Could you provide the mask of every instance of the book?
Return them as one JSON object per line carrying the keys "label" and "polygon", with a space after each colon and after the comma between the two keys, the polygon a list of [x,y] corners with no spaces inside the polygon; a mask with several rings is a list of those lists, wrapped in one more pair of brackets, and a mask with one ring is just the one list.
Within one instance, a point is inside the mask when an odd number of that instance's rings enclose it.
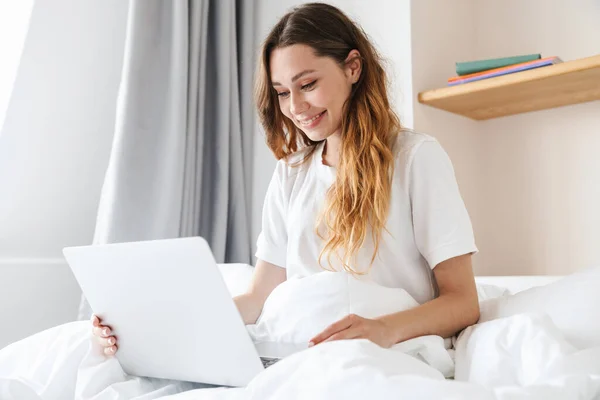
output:
{"label": "book", "polygon": [[547,57],[541,59],[522,63],[508,66],[480,72],[461,76],[455,76],[448,78],[448,82],[459,80],[466,79],[477,76],[481,76],[497,72],[511,70],[519,67],[533,64],[542,62],[544,63],[549,60],[555,59],[559,60],[559,58],[555,56]]}
{"label": "book", "polygon": [[466,83],[514,73],[527,70],[561,63],[562,61],[558,56],[544,58],[536,61],[528,62],[483,72],[472,74],[466,76],[449,78],[448,81],[448,86],[452,86]]}
{"label": "book", "polygon": [[491,74],[503,71],[507,71],[524,66],[530,65],[542,62],[543,63],[547,61],[558,57],[553,56],[551,57],[546,57],[538,60],[525,62],[518,64],[510,65],[506,67],[490,69],[485,71],[480,72],[476,72],[472,74],[459,76],[453,76],[448,78],[448,82],[459,81],[457,80],[468,79],[477,76],[482,76]]}
{"label": "book", "polygon": [[529,55],[524,55],[508,57],[462,62],[456,62],[456,71],[457,75],[461,76],[479,72],[487,70],[494,69],[535,60],[541,59],[541,54],[527,54]]}

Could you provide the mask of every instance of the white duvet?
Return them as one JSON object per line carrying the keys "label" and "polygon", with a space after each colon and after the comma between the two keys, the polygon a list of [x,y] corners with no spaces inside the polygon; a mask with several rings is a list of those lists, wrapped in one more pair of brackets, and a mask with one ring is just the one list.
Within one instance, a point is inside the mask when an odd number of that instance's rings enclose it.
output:
{"label": "white duvet", "polygon": [[[568,343],[549,317],[542,314],[521,314],[478,324],[468,328],[453,340],[455,348],[447,350],[449,342],[435,336],[416,338],[386,350],[366,340],[339,341],[321,344],[293,355],[275,364],[260,374],[245,388],[202,388],[196,384],[128,376],[122,370],[117,360],[104,358],[90,336],[90,322],[73,322],[37,334],[11,345],[0,351],[0,399],[36,400],[41,399],[288,399],[464,399],[600,399],[600,347],[578,349]],[[406,292],[347,280],[339,275],[322,274],[311,281],[293,281],[279,287],[268,300],[263,314],[255,326],[249,327],[250,334],[256,337],[297,341],[305,340],[328,324],[349,312],[369,317],[411,307],[415,304]]]}

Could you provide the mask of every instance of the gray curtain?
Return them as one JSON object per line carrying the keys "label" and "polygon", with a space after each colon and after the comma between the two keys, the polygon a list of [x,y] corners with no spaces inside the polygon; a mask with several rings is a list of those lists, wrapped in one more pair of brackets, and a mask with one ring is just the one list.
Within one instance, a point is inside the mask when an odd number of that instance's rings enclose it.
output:
{"label": "gray curtain", "polygon": [[[112,243],[199,235],[207,239],[218,262],[251,262],[250,211],[253,132],[252,85],[254,59],[253,26],[253,2],[240,0],[130,0],[124,62],[118,100],[114,142],[99,205],[94,243]],[[83,297],[78,319],[88,319],[92,311]]]}

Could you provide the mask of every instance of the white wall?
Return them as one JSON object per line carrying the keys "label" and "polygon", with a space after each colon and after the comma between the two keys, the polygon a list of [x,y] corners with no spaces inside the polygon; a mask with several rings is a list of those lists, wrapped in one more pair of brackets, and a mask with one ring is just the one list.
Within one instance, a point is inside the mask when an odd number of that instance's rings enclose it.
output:
{"label": "white wall", "polygon": [[122,63],[128,3],[120,0],[100,0],[84,2],[73,0],[36,1],[33,10],[28,34],[0,142],[0,318],[3,328],[0,332],[0,347],[29,334],[76,318],[80,291],[62,257],[61,249],[66,246],[92,243],[97,204],[112,141],[116,99]]}
{"label": "white wall", "polygon": [[[484,272],[492,274],[564,274],[592,265],[600,265],[600,116],[600,101],[528,113],[481,122],[477,124],[482,140],[481,154],[482,158],[481,168],[486,177],[480,189],[480,203],[484,211],[480,216],[479,244],[482,250],[480,260]],[[478,0],[477,5],[477,28],[476,53],[481,58],[517,54],[540,53],[544,56],[558,55],[565,61],[600,54],[600,2],[596,0],[505,0],[501,2],[489,0]]]}
{"label": "white wall", "polygon": [[26,35],[28,30],[29,22],[34,1],[32,0],[22,0],[18,2],[4,1],[0,1],[0,47],[1,51],[0,56],[1,60],[0,65],[0,130],[3,125],[6,110],[18,68],[19,61],[21,56]]}
{"label": "white wall", "polygon": [[[597,101],[588,103],[477,122],[419,104],[415,104],[415,127],[434,132],[447,148],[455,165],[459,182],[473,221],[479,253],[475,258],[476,273],[483,275],[565,274],[592,265],[600,265],[600,182],[600,105]],[[445,86],[446,78],[455,75],[453,62],[540,52],[543,56],[558,55],[565,61],[598,54],[600,35],[600,3],[593,0],[538,0],[518,1],[467,0],[449,2],[442,0],[420,0],[412,4],[414,92]]]}
{"label": "white wall", "polygon": [[[327,2],[338,7],[361,25],[374,42],[387,63],[388,75],[391,80],[391,99],[405,126],[413,127],[413,97],[411,82],[412,77],[411,58],[410,23],[410,0],[373,0],[369,1],[359,0],[336,0]],[[255,135],[254,161],[253,204],[252,208],[253,216],[252,235],[256,240],[261,228],[261,218],[263,201],[276,161],[264,142],[264,133],[257,125]],[[284,0],[280,1],[266,0],[256,0],[257,6],[256,36],[257,40],[256,49],[259,50],[260,45],[274,24],[291,8],[305,2],[297,0]]]}

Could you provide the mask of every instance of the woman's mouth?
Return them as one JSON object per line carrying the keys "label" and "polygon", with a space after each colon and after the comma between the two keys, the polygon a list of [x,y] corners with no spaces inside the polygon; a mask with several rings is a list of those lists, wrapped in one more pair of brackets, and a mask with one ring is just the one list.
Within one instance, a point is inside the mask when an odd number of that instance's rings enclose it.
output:
{"label": "woman's mouth", "polygon": [[326,112],[326,110],[316,115],[312,118],[308,120],[303,121],[299,121],[299,122],[303,127],[308,128],[314,128],[321,121],[323,116]]}

